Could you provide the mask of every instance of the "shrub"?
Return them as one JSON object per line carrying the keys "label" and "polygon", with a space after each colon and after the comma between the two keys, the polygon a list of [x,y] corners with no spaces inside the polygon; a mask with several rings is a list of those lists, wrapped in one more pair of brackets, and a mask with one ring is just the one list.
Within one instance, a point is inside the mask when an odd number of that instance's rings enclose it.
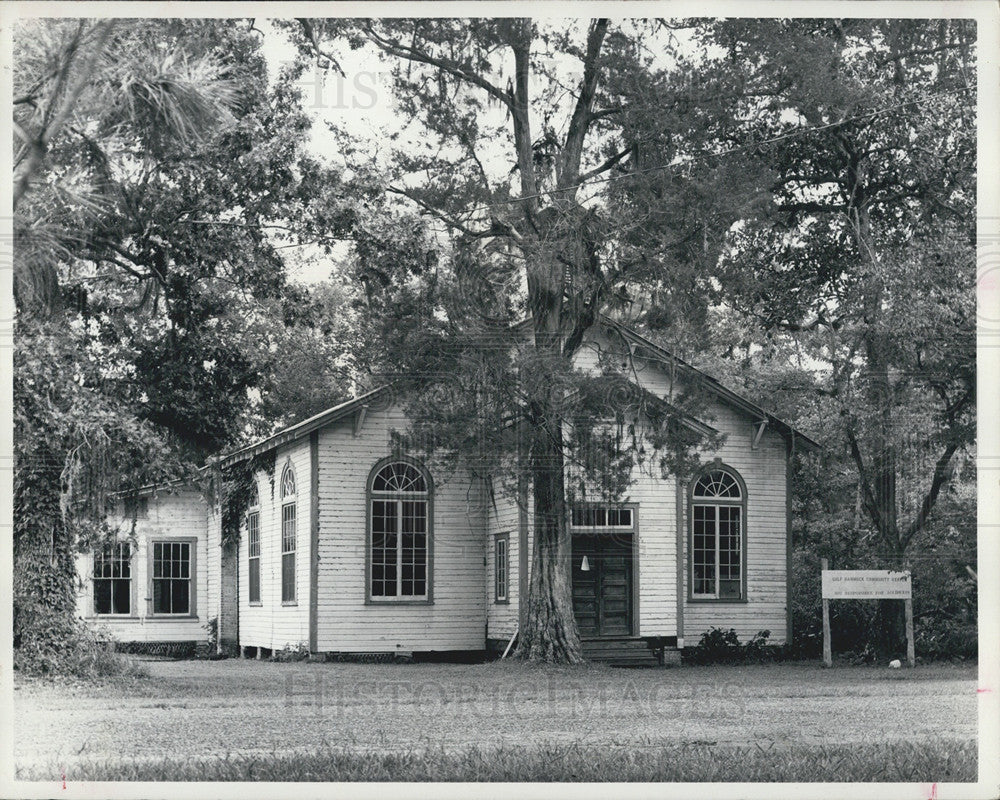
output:
{"label": "shrub", "polygon": [[207,640],[196,644],[194,657],[203,659],[216,660],[225,658],[227,654],[220,652],[219,647],[219,624],[218,617],[216,616],[208,620],[206,624],[202,626],[208,633]]}
{"label": "shrub", "polygon": [[269,660],[277,662],[293,662],[307,660],[310,654],[308,645],[303,641],[293,646],[287,643],[284,648],[280,650],[275,650]]}
{"label": "shrub", "polygon": [[35,609],[33,615],[33,636],[23,638],[14,652],[14,666],[22,675],[41,676],[62,676],[96,680],[120,677],[137,677],[145,675],[145,670],[130,659],[116,652],[114,638],[107,629],[92,629],[83,622],[55,612],[44,613]]}
{"label": "shrub", "polygon": [[770,636],[770,630],[763,630],[757,632],[750,641],[743,646],[742,659],[744,662],[755,663],[763,663],[775,660],[776,656],[776,647],[767,644]]}
{"label": "shrub", "polygon": [[925,659],[975,659],[978,654],[977,627],[975,623],[962,620],[951,620],[943,619],[937,621],[936,626],[916,626],[914,635],[916,652]]}
{"label": "shrub", "polygon": [[696,647],[684,650],[684,658],[691,663],[706,665],[711,664],[760,663],[776,660],[780,649],[768,644],[770,630],[763,630],[754,635],[750,641],[742,646],[735,630],[712,627],[701,636],[699,643]]}

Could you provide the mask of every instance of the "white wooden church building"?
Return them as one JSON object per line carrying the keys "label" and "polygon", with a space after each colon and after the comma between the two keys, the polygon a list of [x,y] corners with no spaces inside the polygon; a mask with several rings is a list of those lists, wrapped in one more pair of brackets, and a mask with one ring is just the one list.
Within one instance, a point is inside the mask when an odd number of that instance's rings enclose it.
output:
{"label": "white wooden church building", "polygon": [[[387,391],[376,389],[221,458],[223,464],[273,454],[273,476],[259,470],[238,545],[223,545],[220,514],[196,488],[151,489],[140,500],[133,535],[109,550],[80,557],[79,615],[109,628],[120,641],[157,643],[206,641],[209,620],[217,620],[220,648],[258,656],[291,647],[317,654],[395,654],[502,649],[514,635],[524,608],[532,551],[532,506],[527,497],[505,497],[458,471],[442,475],[410,455],[392,451],[391,431],[406,428],[406,419]],[[697,381],[711,399],[693,424],[725,435],[719,450],[702,453],[703,470],[690,482],[638,472],[624,502],[575,504],[570,510],[574,612],[587,654],[662,661],[712,627],[734,628],[742,640],[768,629],[775,644],[790,636],[790,459],[797,450],[816,448],[815,443],[771,414],[627,328],[606,321],[590,335],[598,345],[612,334],[629,342],[635,368],[630,375],[660,398],[678,390],[678,381]],[[132,513],[121,529],[132,532]],[[595,349],[581,348],[583,363]]]}

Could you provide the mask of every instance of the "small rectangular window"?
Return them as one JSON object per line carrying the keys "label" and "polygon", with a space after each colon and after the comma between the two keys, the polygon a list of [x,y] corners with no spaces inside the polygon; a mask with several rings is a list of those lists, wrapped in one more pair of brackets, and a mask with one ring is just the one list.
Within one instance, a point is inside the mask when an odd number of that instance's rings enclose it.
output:
{"label": "small rectangular window", "polygon": [[495,580],[495,602],[499,603],[508,602],[509,560],[508,552],[509,542],[509,534],[500,534],[496,536],[494,552],[495,560],[494,568]]}
{"label": "small rectangular window", "polygon": [[572,509],[571,518],[571,526],[583,528],[609,528],[632,529],[633,525],[632,509],[628,508],[584,506],[576,506]]}
{"label": "small rectangular window", "polygon": [[248,539],[249,593],[249,602],[258,604],[261,600],[260,587],[260,557],[261,553],[260,540],[260,527],[259,512],[248,513],[247,522]]}
{"label": "small rectangular window", "polygon": [[296,598],[295,573],[296,533],[296,507],[293,502],[282,507],[282,525],[281,529],[282,543],[282,565],[281,569],[282,585],[282,602],[294,602]]}
{"label": "small rectangular window", "polygon": [[125,615],[131,613],[131,545],[127,542],[119,542],[95,553],[93,575],[94,599],[94,614],[99,615]]}

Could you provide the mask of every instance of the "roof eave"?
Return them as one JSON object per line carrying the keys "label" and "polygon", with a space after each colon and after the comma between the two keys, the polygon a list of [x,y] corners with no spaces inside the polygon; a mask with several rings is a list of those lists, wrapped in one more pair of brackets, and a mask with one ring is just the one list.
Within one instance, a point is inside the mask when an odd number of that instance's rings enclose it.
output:
{"label": "roof eave", "polygon": [[288,443],[296,441],[325,426],[331,424],[351,415],[389,388],[388,385],[383,385],[326,410],[294,425],[288,427],[260,441],[220,457],[216,463],[220,468],[256,457]]}
{"label": "roof eave", "polygon": [[681,359],[669,351],[623,324],[603,315],[600,322],[612,327],[639,346],[648,348],[661,357],[672,362],[684,372],[696,375],[699,380],[705,382],[710,390],[730,404],[762,422],[768,421],[786,440],[800,442],[809,450],[818,451],[822,446],[787,423],[724,386],[715,378]]}

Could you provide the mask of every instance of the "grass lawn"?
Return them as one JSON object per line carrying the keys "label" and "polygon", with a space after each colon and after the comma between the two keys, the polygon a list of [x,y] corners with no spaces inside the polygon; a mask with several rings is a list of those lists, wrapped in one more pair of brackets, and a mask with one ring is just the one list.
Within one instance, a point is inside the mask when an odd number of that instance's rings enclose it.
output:
{"label": "grass lawn", "polygon": [[908,670],[794,664],[630,670],[596,666],[573,668],[516,664],[286,664],[231,660],[148,663],[150,678],[128,684],[105,686],[21,683],[15,692],[15,763],[20,780],[128,780],[769,781],[974,781],[976,777],[976,667],[935,665]]}

